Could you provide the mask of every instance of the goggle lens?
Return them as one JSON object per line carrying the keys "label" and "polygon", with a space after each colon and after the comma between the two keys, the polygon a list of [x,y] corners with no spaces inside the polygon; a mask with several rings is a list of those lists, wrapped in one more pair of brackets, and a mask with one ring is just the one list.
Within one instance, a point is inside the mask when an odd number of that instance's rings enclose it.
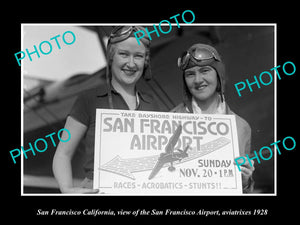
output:
{"label": "goggle lens", "polygon": [[178,60],[178,65],[180,69],[184,70],[187,66],[190,60],[192,60],[196,63],[200,63],[205,60],[216,59],[214,60],[221,61],[221,59],[217,56],[213,52],[206,48],[196,48],[191,51],[192,52],[187,51],[183,53],[182,57]]}
{"label": "goggle lens", "polygon": [[[139,26],[117,26],[116,28],[115,26],[111,32],[110,37],[110,43],[114,43],[127,39],[133,32],[137,32],[137,31],[142,30],[143,30],[145,35],[146,31],[143,27]],[[148,36],[143,37],[147,39],[147,42],[148,46],[150,44],[150,40]],[[142,32],[138,32],[137,34],[137,35],[139,38],[142,34]]]}

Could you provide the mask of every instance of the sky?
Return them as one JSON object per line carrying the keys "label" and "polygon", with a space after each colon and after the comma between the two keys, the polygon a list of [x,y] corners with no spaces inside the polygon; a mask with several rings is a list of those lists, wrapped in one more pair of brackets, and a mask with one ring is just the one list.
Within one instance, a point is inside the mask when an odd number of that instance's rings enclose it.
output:
{"label": "sky", "polygon": [[[61,80],[80,73],[85,73],[90,74],[104,67],[105,65],[105,61],[104,54],[101,48],[97,34],[92,31],[76,25],[76,26],[53,24],[23,24],[23,34],[21,51],[26,52],[26,48],[30,52],[34,52],[34,44],[36,47],[40,55],[39,59],[36,53],[31,54],[32,61],[31,62],[27,54],[21,62],[23,71],[23,76],[28,76],[32,78],[40,78],[54,81]],[[72,31],[76,38],[73,44],[68,45],[63,42],[62,37],[66,31]],[[46,52],[50,51],[48,55],[42,54],[39,49],[40,43],[44,41],[49,41],[52,47],[52,52],[49,48],[49,44],[45,43],[41,45],[42,50]],[[65,36],[66,42],[72,42],[72,35],[68,32]],[[58,35],[60,35],[57,39],[60,45],[61,49],[58,48],[55,40],[49,40]]]}

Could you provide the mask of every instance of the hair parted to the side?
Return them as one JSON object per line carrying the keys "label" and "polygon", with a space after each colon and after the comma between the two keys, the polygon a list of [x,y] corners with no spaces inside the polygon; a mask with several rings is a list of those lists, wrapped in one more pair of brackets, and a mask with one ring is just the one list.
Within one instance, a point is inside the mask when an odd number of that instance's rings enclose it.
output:
{"label": "hair parted to the side", "polygon": [[[113,103],[111,89],[112,89],[111,82],[112,77],[111,68],[113,58],[116,52],[117,48],[116,44],[121,42],[127,39],[127,38],[134,37],[134,35],[132,31],[133,26],[123,33],[122,32],[117,35],[118,30],[119,31],[123,31],[119,29],[122,29],[126,27],[123,26],[116,28],[116,30],[112,32],[108,40],[106,52],[106,60],[107,64],[106,69],[106,82],[108,90],[108,100],[110,109],[114,109],[114,105]],[[141,39],[142,44],[144,45],[146,50],[145,57],[144,67],[143,71],[142,76],[146,81],[151,80],[152,76],[150,62],[150,40],[145,40]],[[116,39],[117,37],[117,40],[112,41],[112,39]],[[128,35],[125,34],[129,31]],[[113,35],[113,32],[117,32],[115,33]]]}
{"label": "hair parted to the side", "polygon": [[[115,54],[117,49],[116,44],[118,43],[113,43],[115,44],[110,44],[107,46],[107,50],[106,55],[108,65],[108,72],[109,78],[111,81],[111,66],[114,55]],[[152,76],[151,77],[151,72],[147,70],[150,70],[150,48],[149,48],[145,46],[146,49],[145,56],[144,70],[142,76],[143,76],[145,80],[151,80]]]}

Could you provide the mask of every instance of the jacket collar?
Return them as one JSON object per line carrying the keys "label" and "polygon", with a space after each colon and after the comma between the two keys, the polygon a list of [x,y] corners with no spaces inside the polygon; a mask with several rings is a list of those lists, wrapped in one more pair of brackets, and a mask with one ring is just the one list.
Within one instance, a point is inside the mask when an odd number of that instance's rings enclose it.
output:
{"label": "jacket collar", "polygon": [[[98,87],[97,90],[96,96],[99,97],[106,97],[108,94],[108,90],[109,92],[107,85],[102,85]],[[139,97],[139,98],[145,102],[151,103],[151,99],[150,96],[142,92],[136,88],[136,91]],[[116,95],[120,95],[113,87],[112,85],[111,87],[111,92]]]}
{"label": "jacket collar", "polygon": [[[191,99],[185,98],[184,101],[183,101],[187,111],[190,113],[194,113],[193,110],[192,103]],[[229,107],[225,100],[224,99],[225,105],[225,114],[229,115],[232,114],[233,114],[233,113]]]}

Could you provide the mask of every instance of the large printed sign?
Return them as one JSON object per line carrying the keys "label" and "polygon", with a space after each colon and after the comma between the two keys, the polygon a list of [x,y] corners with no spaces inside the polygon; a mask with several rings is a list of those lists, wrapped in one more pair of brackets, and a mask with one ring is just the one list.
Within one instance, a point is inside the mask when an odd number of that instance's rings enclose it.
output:
{"label": "large printed sign", "polygon": [[188,114],[117,110],[97,109],[96,116],[95,148],[94,165],[94,188],[99,189],[99,194],[122,195],[213,195],[242,194],[241,174],[233,164],[234,160],[239,154],[235,115],[220,115]]}

